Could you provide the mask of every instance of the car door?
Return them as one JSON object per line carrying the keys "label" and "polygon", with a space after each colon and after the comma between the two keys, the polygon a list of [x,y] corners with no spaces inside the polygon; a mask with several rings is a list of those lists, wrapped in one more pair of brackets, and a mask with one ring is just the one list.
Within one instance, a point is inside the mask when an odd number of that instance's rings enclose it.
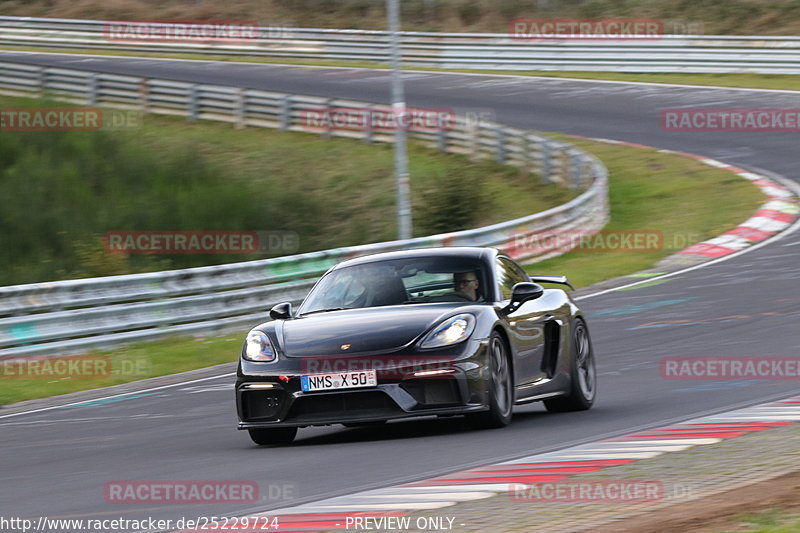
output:
{"label": "car door", "polygon": [[[524,303],[511,313],[507,315],[507,320],[510,331],[511,352],[514,359],[513,363],[515,376],[515,382],[518,387],[525,387],[546,377],[542,369],[542,360],[545,348],[545,321],[550,318],[537,301],[533,300]],[[530,281],[528,275],[515,263],[506,257],[498,256],[496,260],[496,280],[500,297],[503,301],[499,305],[504,306],[510,302],[512,289],[516,283]]]}

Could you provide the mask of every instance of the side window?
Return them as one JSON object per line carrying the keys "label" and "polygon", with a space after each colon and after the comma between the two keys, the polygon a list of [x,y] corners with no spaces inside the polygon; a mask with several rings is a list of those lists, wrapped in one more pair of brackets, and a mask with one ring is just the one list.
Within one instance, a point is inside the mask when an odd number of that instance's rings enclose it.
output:
{"label": "side window", "polygon": [[516,283],[528,281],[530,279],[517,265],[506,258],[501,256],[497,258],[496,266],[497,274],[497,281],[501,295],[503,300],[510,300],[513,287]]}

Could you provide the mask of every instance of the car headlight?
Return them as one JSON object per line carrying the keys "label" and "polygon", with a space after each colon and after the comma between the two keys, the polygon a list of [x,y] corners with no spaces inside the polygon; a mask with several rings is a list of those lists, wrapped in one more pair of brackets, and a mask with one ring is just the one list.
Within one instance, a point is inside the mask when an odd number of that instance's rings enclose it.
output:
{"label": "car headlight", "polygon": [[420,345],[421,348],[434,348],[447,346],[459,343],[468,338],[473,332],[475,325],[475,319],[473,315],[465,313],[451,317],[445,320],[435,327],[430,332],[422,341]]}
{"label": "car headlight", "polygon": [[243,355],[244,359],[252,361],[260,361],[265,362],[274,361],[276,357],[275,351],[272,346],[267,335],[263,332],[258,330],[252,330],[247,334]]}

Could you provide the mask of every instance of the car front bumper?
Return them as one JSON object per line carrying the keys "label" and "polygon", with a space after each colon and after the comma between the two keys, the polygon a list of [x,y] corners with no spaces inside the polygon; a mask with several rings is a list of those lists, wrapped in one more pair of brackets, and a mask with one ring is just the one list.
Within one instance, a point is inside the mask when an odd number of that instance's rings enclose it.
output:
{"label": "car front bumper", "polygon": [[370,422],[432,415],[449,416],[481,411],[488,408],[486,385],[485,342],[472,342],[457,352],[416,355],[416,361],[429,357],[448,360],[447,364],[436,364],[434,373],[418,366],[376,369],[377,385],[361,388],[306,392],[301,387],[300,360],[289,360],[275,366],[246,364],[240,367],[235,390],[240,429],[276,427],[295,427]]}

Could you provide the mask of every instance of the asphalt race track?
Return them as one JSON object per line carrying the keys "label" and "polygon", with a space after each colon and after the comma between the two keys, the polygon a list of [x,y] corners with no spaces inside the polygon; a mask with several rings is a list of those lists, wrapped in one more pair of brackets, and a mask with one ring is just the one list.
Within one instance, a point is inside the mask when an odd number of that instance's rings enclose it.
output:
{"label": "asphalt race track", "polygon": [[[797,381],[676,381],[661,379],[659,359],[670,356],[797,356],[800,344],[797,326],[800,315],[800,232],[794,232],[748,253],[646,286],[582,299],[597,352],[600,390],[595,409],[582,413],[548,414],[537,404],[516,408],[513,424],[499,431],[471,431],[459,418],[395,423],[379,429],[303,428],[291,448],[260,448],[252,445],[246,433],[237,431],[231,376],[75,406],[0,418],[0,515],[23,517],[113,518],[228,516],[272,509],[367,488],[383,486],[622,433],[798,393]],[[747,168],[776,173],[794,179],[800,133],[670,133],[660,130],[659,110],[677,107],[800,108],[800,93],[645,85],[568,80],[426,73],[405,74],[408,105],[453,108],[458,112],[493,112],[498,122],[526,128],[608,138],[697,153]],[[42,54],[2,53],[2,60],[180,80],[384,102],[389,100],[388,72],[379,71],[117,58],[92,58]],[[103,484],[116,480],[186,480],[255,480],[266,500],[256,505],[111,505],[104,500]]]}

